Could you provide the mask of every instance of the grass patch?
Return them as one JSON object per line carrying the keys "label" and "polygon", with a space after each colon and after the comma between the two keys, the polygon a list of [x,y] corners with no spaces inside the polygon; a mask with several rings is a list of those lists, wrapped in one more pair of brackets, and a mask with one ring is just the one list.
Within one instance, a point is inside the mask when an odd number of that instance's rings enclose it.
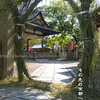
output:
{"label": "grass patch", "polygon": [[[79,98],[78,93],[78,87],[73,88],[71,87],[72,83],[70,83],[66,85],[62,84],[53,84],[52,87],[51,92],[51,96],[55,98],[55,100],[58,98],[61,98],[63,100],[78,100],[78,96]],[[91,94],[91,92],[83,92],[83,98],[82,96],[83,100],[100,100],[100,97],[98,96],[93,95],[95,94]]]}
{"label": "grass patch", "polygon": [[60,98],[64,100],[78,100],[78,98],[76,94],[77,94],[76,91],[75,87],[73,90],[70,86],[70,84],[66,85],[62,84],[53,84],[52,87],[51,94],[54,98],[55,96],[55,99]]}
{"label": "grass patch", "polygon": [[[12,78],[7,78],[3,80],[0,80],[0,87],[28,87],[40,89],[50,91],[51,93],[51,97],[55,97],[52,99],[57,100],[57,98],[61,98],[63,100],[78,100],[78,96],[77,93],[78,95],[77,87],[75,88],[71,88],[71,83],[66,85],[64,84],[53,84],[45,82],[37,81],[33,81],[35,80],[31,81],[26,78],[24,78],[24,81],[20,83],[18,82],[18,78],[16,77],[10,77]],[[88,93],[84,93],[84,98],[83,96],[84,100],[100,100],[100,97],[92,97],[94,96]]]}
{"label": "grass patch", "polygon": [[7,78],[5,79],[0,81],[0,87],[30,87],[34,88],[41,89],[45,90],[50,91],[51,85],[51,83],[44,82],[38,81],[34,81],[36,80],[31,81],[26,78],[24,78],[24,81],[20,83],[19,81],[18,83],[18,78],[16,77],[9,77],[11,78]]}

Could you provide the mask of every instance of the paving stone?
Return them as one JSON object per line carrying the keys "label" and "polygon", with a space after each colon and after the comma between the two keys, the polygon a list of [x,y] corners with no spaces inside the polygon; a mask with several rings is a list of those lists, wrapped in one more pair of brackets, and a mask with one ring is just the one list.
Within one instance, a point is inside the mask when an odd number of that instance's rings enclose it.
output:
{"label": "paving stone", "polygon": [[45,91],[37,89],[26,88],[16,87],[2,87],[1,89],[0,87],[0,92],[4,91],[2,92],[4,93],[0,94],[0,100],[49,100],[50,96],[50,92]]}
{"label": "paving stone", "polygon": [[[60,61],[46,61],[48,62],[44,65],[40,67],[33,73],[30,75],[34,78],[33,79],[47,82],[58,83],[64,83],[66,84],[72,81],[77,74],[72,70],[74,69],[78,69],[77,64],[79,63],[77,62],[73,62],[67,61],[69,62],[65,61],[67,62],[63,61],[64,62]],[[50,95],[50,92],[44,91],[37,89],[26,88],[12,87],[4,87],[0,88],[0,100],[53,100]],[[60,99],[55,99],[58,100],[62,100]],[[74,74],[74,78],[73,76]],[[36,76],[38,77],[35,77]]]}
{"label": "paving stone", "polygon": [[[68,83],[72,81],[77,75],[73,70],[74,69],[78,69],[77,64],[78,66],[78,62],[74,62],[68,61],[64,62],[66,61],[47,61],[47,63],[46,64],[42,66],[30,75],[34,78],[33,79],[42,81],[46,82],[59,83]],[[38,77],[35,77],[36,76]]]}

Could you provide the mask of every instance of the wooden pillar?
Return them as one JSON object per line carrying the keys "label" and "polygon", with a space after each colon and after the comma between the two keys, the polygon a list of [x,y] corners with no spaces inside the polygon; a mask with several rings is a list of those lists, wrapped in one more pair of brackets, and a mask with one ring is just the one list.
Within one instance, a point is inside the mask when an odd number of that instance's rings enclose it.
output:
{"label": "wooden pillar", "polygon": [[31,39],[27,39],[27,53],[29,50],[29,40]]}
{"label": "wooden pillar", "polygon": [[59,46],[59,56],[60,54],[60,44]]}
{"label": "wooden pillar", "polygon": [[62,47],[62,57],[65,57],[64,45]]}
{"label": "wooden pillar", "polygon": [[42,52],[44,52],[44,45],[43,47],[44,43],[44,39],[42,37],[41,45],[42,43]]}
{"label": "wooden pillar", "polygon": [[78,57],[78,47],[76,47],[76,60]]}

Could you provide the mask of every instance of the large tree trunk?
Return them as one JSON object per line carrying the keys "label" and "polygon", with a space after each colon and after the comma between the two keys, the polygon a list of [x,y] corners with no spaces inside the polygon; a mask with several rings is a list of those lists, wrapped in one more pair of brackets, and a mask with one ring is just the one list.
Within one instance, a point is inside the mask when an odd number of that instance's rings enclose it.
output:
{"label": "large tree trunk", "polygon": [[[15,57],[16,55],[15,59],[16,57],[17,66],[18,74],[18,78],[19,82],[22,82],[24,77],[24,73],[25,74],[27,78],[31,79],[31,77],[30,77],[26,67],[25,65],[24,58],[24,51],[23,47],[24,43],[23,45],[23,40],[22,36],[23,28],[22,26],[15,26],[15,34],[14,38],[15,46]],[[17,33],[17,34],[16,35],[16,33]]]}
{"label": "large tree trunk", "polygon": [[[92,68],[92,61],[94,50],[94,46],[92,45],[94,45],[93,41],[94,37],[94,33],[92,23],[91,17],[89,11],[90,5],[92,1],[88,0],[80,0],[81,4],[81,10],[80,10],[73,0],[65,0],[69,2],[72,7],[74,11],[77,15],[77,17],[79,21],[80,26],[82,33],[83,37],[83,41],[84,45],[83,54],[82,58],[81,67],[83,71],[83,88],[84,90],[88,90],[88,89],[90,85],[90,81],[93,79],[90,79],[90,75],[93,75],[91,74],[93,69]],[[78,79],[76,79],[74,83],[76,83],[76,80]]]}
{"label": "large tree trunk", "polygon": [[[83,44],[84,46],[82,60],[81,67],[83,71],[83,89],[86,90],[88,89],[90,84],[89,84],[91,80],[90,79],[90,72],[92,72],[92,61],[93,55],[94,49],[93,51],[94,47],[93,44],[94,34],[92,22],[91,17],[89,11],[89,5],[84,4],[87,2],[82,2],[81,6],[82,8],[82,12],[80,12],[79,20],[82,33],[83,37]],[[87,3],[88,4],[89,4],[88,0]]]}
{"label": "large tree trunk", "polygon": [[[24,59],[23,55],[24,57],[23,46],[23,41],[22,39],[24,38],[20,39],[19,35],[20,36],[22,37],[22,35],[23,27],[21,26],[23,23],[24,25],[27,20],[29,16],[33,11],[36,6],[37,6],[40,1],[43,1],[41,0],[33,0],[35,1],[31,3],[30,0],[26,0],[22,1],[23,0],[16,0],[18,1],[14,0],[2,0],[1,4],[2,3],[3,4],[2,7],[7,8],[11,11],[12,14],[15,27],[14,32],[14,36],[15,50],[15,54],[17,57],[16,56],[17,65],[18,73],[19,81],[22,81],[24,76],[23,77],[23,73],[30,79],[31,79],[29,75],[25,65]],[[19,9],[19,7],[22,3],[23,7]],[[24,10],[24,14],[20,12],[23,12]]]}

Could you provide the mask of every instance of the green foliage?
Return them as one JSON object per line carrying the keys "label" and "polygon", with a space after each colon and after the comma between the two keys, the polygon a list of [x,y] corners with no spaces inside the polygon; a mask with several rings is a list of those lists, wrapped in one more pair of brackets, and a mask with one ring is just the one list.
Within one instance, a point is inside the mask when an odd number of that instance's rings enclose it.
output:
{"label": "green foliage", "polygon": [[69,14],[71,11],[72,10],[70,6],[68,5],[66,6],[63,1],[64,0],[60,0],[56,1],[52,2],[53,3],[49,6],[46,6],[42,7],[42,9],[43,13],[47,20],[47,21],[51,21],[47,23],[49,24],[51,28],[59,30],[63,33],[67,30],[68,30],[67,27],[69,26],[70,28],[70,24],[72,24],[65,20],[68,18],[66,18],[68,14],[69,16]]}
{"label": "green foliage", "polygon": [[56,41],[60,42],[59,43],[59,45],[63,46],[63,45],[68,43],[70,41],[74,41],[74,39],[70,36],[72,35],[66,35],[66,37],[64,36],[60,36],[62,35],[58,36],[46,37],[44,40],[46,41],[44,43],[48,45],[46,46],[53,47],[55,44],[56,46]]}
{"label": "green foliage", "polygon": [[[33,39],[35,40],[31,39],[33,40],[29,40],[29,45],[33,45],[32,46],[38,43],[41,43],[41,39]],[[24,42],[25,44],[23,45],[27,46],[27,39],[25,39]]]}
{"label": "green foliage", "polygon": [[58,36],[54,36],[51,38],[48,37],[48,40],[46,37],[46,41],[50,42],[50,44],[48,43],[47,45],[51,45],[55,44],[55,41],[59,41],[60,45],[67,44],[68,41],[72,41],[74,40],[78,42],[81,41],[80,37],[81,39],[80,29],[78,23],[78,22],[72,9],[70,5],[67,2],[67,6],[63,1],[64,0],[58,0],[53,2],[49,5],[51,6],[46,6],[46,5],[42,7],[42,11],[45,18],[51,28],[57,30],[61,31],[61,34]]}
{"label": "green foliage", "polygon": [[91,13],[94,9],[98,8],[98,5],[95,0],[91,3],[90,7],[90,11]]}
{"label": "green foliage", "polygon": [[24,78],[23,82],[18,82],[18,78],[16,77],[9,77],[5,79],[0,81],[0,87],[29,87],[41,89],[50,91],[51,87],[51,83],[38,81],[33,80],[31,81],[26,78]]}

